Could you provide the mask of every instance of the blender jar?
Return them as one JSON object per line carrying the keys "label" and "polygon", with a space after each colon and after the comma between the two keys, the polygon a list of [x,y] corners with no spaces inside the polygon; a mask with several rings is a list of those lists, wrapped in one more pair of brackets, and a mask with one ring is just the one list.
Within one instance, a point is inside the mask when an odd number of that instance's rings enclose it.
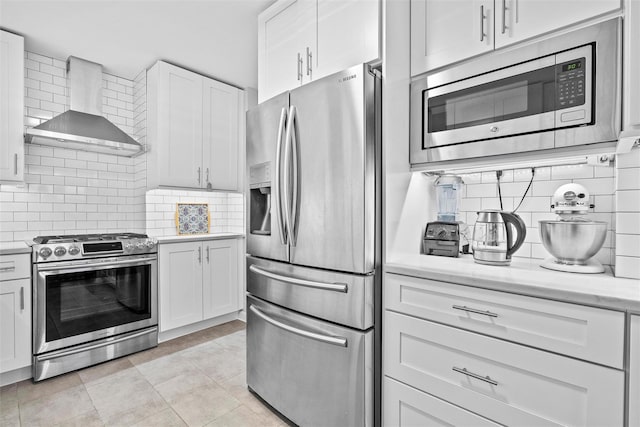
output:
{"label": "blender jar", "polygon": [[437,221],[452,222],[456,222],[457,218],[458,208],[460,200],[463,181],[461,177],[454,175],[440,175],[434,183],[436,188],[437,216]]}

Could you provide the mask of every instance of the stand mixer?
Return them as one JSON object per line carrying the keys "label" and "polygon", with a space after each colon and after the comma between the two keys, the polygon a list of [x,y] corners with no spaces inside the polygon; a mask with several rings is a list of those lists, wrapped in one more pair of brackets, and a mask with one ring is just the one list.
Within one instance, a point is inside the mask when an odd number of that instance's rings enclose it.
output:
{"label": "stand mixer", "polygon": [[607,232],[607,223],[602,221],[595,221],[589,220],[587,215],[590,207],[589,194],[586,188],[576,183],[561,185],[554,193],[552,208],[560,218],[556,220],[539,220],[539,228],[541,240],[544,247],[555,258],[548,258],[540,265],[544,268],[561,271],[580,273],[604,273],[604,268],[601,263],[591,258],[602,248]]}

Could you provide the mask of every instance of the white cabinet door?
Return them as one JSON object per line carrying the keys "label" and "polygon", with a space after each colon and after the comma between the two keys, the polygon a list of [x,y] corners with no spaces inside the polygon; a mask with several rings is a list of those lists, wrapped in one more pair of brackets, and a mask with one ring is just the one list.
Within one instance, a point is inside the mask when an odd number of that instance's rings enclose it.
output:
{"label": "white cabinet door", "polygon": [[316,27],[315,0],[280,0],[259,15],[258,22],[258,62],[259,66],[258,85],[258,102],[262,102],[276,95],[293,88],[310,79],[305,74],[306,56],[306,47],[315,52]]}
{"label": "white cabinet door", "polygon": [[640,1],[636,0],[625,0],[624,42],[623,43],[624,50],[623,54],[624,62],[623,87],[625,88],[623,92],[623,129],[626,130],[630,129],[634,126],[640,128],[640,77],[640,36]]}
{"label": "white cabinet door", "polygon": [[12,280],[0,282],[0,372],[6,372],[27,366],[31,364],[31,282],[28,278],[26,279]]}
{"label": "white cabinet door", "polygon": [[23,37],[4,31],[0,31],[0,181],[24,181],[24,141],[23,134],[24,112],[24,41]]}
{"label": "white cabinet door", "polygon": [[203,306],[202,297],[203,293],[202,243],[198,242],[163,244],[159,246],[159,296],[160,314],[159,323],[161,332],[203,320]]}
{"label": "white cabinet door", "polygon": [[[317,0],[317,49],[309,53],[312,56],[305,61],[305,77],[308,73],[314,80],[361,63],[371,62],[379,58],[379,18],[380,2],[376,0],[354,0],[346,1],[324,0]],[[311,67],[307,71],[307,63],[310,59]]]}
{"label": "white cabinet door", "polygon": [[629,426],[640,426],[640,340],[640,315],[631,316],[630,339],[629,391],[628,396],[629,422]]}
{"label": "white cabinet door", "polygon": [[493,50],[494,46],[493,34],[494,24],[494,0],[411,0],[411,74],[416,75],[431,70],[489,51]]}
{"label": "white cabinet door", "polygon": [[239,163],[240,148],[238,120],[240,112],[239,108],[241,91],[231,86],[204,77],[203,82],[203,146],[202,150],[203,166],[203,186],[223,190],[239,190],[239,170],[241,170]]}
{"label": "white cabinet door", "polygon": [[203,303],[204,319],[211,318],[237,311],[239,308],[238,297],[238,262],[239,264],[237,243],[239,242],[235,239],[225,239],[223,240],[215,240],[203,242],[203,250],[205,255],[204,270]]}
{"label": "white cabinet door", "polygon": [[384,419],[383,426],[392,427],[452,426],[499,426],[494,423],[459,407],[455,406],[426,393],[420,391],[388,377],[384,377],[383,388],[383,415]]}
{"label": "white cabinet door", "polygon": [[150,150],[158,150],[157,156],[158,180],[160,185],[191,187],[201,187],[203,182],[202,157],[202,76],[163,62],[158,62],[157,109],[157,122],[153,124],[157,126],[156,141],[152,141],[156,147],[152,146]]}
{"label": "white cabinet door", "polygon": [[495,47],[499,48],[564,27],[613,11],[621,7],[621,0],[594,0],[586,1],[564,0],[495,0],[496,13],[495,38]]}

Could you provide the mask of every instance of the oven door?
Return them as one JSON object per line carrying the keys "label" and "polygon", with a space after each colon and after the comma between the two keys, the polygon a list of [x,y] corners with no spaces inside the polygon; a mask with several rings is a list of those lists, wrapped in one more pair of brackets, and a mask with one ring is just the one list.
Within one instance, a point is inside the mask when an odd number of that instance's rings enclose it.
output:
{"label": "oven door", "polygon": [[33,312],[34,329],[33,340],[34,355],[143,328],[157,324],[157,255],[141,255],[45,264],[34,264],[33,285],[35,308]]}

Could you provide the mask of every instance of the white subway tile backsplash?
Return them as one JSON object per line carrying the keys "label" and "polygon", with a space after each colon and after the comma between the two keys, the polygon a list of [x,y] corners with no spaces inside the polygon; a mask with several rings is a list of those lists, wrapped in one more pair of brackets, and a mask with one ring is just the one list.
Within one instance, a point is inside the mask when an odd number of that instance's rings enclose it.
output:
{"label": "white subway tile backsplash", "polygon": [[636,168],[624,168],[618,170],[617,190],[640,190],[640,167]]}
{"label": "white subway tile backsplash", "polygon": [[635,279],[640,279],[640,258],[634,257],[620,256],[616,255],[615,268],[615,275],[618,277],[630,278]]}
{"label": "white subway tile backsplash", "polygon": [[618,190],[616,193],[616,207],[618,212],[633,212],[640,213],[640,190]]}

